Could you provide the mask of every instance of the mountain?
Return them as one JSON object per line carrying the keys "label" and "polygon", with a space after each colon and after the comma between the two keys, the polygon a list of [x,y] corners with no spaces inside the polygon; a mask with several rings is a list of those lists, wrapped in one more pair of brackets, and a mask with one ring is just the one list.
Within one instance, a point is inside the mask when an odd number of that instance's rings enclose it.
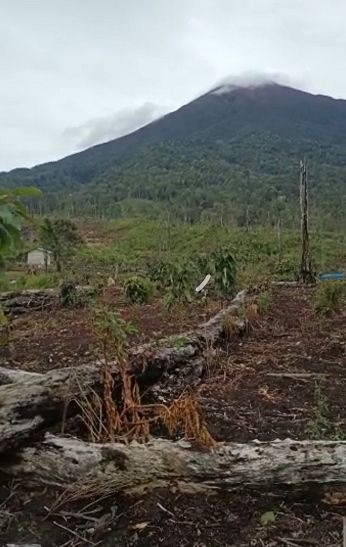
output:
{"label": "mountain", "polygon": [[93,147],[55,162],[51,162],[28,169],[17,169],[0,175],[0,185],[36,185],[45,192],[45,209],[81,214],[107,214],[117,216],[139,213],[154,217],[169,210],[173,216],[192,221],[203,218],[221,217],[234,223],[275,221],[279,215],[290,219],[296,209],[299,174],[299,160],[305,155],[309,165],[313,213],[334,222],[343,221],[346,203],[346,101],[309,93],[274,83],[240,86],[221,85],[175,111],[126,136]]}

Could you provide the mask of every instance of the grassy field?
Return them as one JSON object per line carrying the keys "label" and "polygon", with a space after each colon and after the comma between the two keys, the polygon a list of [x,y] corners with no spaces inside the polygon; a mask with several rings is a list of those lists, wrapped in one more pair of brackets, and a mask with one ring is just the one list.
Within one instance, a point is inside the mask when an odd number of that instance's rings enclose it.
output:
{"label": "grassy field", "polygon": [[[227,246],[232,250],[240,271],[249,275],[293,277],[299,263],[300,241],[299,231],[283,231],[280,243],[276,230],[272,228],[260,228],[249,231],[221,226],[172,224],[134,219],[133,220],[111,221],[106,225],[94,224],[94,240],[98,241],[82,248],[75,260],[79,264],[92,264],[98,267],[115,267],[119,265],[131,267],[144,267],[149,262],[159,259],[170,259],[193,260],[201,254],[207,254],[222,246]],[[327,269],[341,268],[346,263],[346,235],[342,233],[331,233],[315,230],[311,233],[313,262],[317,271],[323,271]]]}
{"label": "grassy field", "polygon": [[[85,243],[59,277],[52,272],[48,274],[30,275],[25,272],[25,268],[20,271],[11,270],[0,278],[0,290],[10,290],[14,288],[44,288],[57,285],[60,278],[73,277],[80,282],[95,278],[99,280],[106,276],[135,271],[139,271],[145,274],[149,264],[159,260],[167,260],[184,262],[197,260],[199,256],[209,254],[219,247],[228,247],[236,258],[238,274],[238,285],[242,286],[265,278],[294,279],[299,264],[300,244],[300,236],[299,229],[282,232],[280,242],[275,228],[258,228],[250,231],[229,227],[200,224],[193,225],[164,223],[139,219],[128,219],[113,221],[76,221]],[[342,269],[346,263],[346,234],[311,229],[312,256],[314,267],[318,273],[330,270]]]}

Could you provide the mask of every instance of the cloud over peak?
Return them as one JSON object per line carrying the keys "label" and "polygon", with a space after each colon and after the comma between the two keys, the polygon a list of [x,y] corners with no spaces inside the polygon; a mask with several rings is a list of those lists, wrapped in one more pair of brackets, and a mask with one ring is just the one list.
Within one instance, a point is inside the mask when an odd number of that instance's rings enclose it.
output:
{"label": "cloud over peak", "polygon": [[168,110],[163,107],[150,102],[146,102],[139,106],[120,110],[111,114],[93,118],[78,126],[67,128],[63,133],[63,138],[67,140],[72,146],[79,150],[104,142],[118,138],[134,131],[160,117]]}

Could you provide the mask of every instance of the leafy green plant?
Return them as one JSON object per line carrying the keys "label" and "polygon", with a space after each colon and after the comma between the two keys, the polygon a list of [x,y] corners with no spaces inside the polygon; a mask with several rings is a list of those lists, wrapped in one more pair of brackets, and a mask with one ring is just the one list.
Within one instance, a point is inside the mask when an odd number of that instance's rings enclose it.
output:
{"label": "leafy green plant", "polygon": [[164,299],[165,306],[170,310],[174,304],[182,305],[186,305],[192,301],[194,279],[196,275],[196,266],[191,262],[183,262],[169,263],[169,268],[167,269],[166,292]]}
{"label": "leafy green plant", "polygon": [[168,271],[169,267],[168,262],[161,260],[149,263],[147,267],[147,272],[149,279],[153,282],[159,287],[163,287],[167,279],[168,275]]}
{"label": "leafy green plant", "polygon": [[317,313],[322,314],[328,314],[328,313],[340,311],[346,302],[346,286],[345,282],[341,281],[329,281],[320,284],[315,293],[314,298],[314,307]]}
{"label": "leafy green plant", "polygon": [[227,296],[231,295],[235,285],[236,275],[236,263],[232,253],[228,248],[222,248],[218,250],[213,252],[211,257],[213,262],[215,284],[220,293]]}
{"label": "leafy green plant", "polygon": [[137,303],[142,304],[147,303],[152,295],[153,291],[153,287],[151,281],[143,277],[137,276],[133,276],[126,280],[124,288],[127,298],[133,303]]}
{"label": "leafy green plant", "polygon": [[76,306],[78,299],[76,284],[72,281],[63,281],[60,287],[60,300],[61,304],[65,307],[72,307]]}
{"label": "leafy green plant", "polygon": [[98,338],[102,340],[112,352],[116,351],[116,353],[123,354],[125,344],[129,335],[136,332],[136,328],[129,322],[122,318],[120,314],[106,307],[102,307],[98,306],[93,310],[94,320],[94,328]]}
{"label": "leafy green plant", "polygon": [[41,192],[34,188],[29,187],[25,188],[18,188],[14,190],[0,190],[0,266],[4,266],[5,256],[8,253],[21,247],[21,227],[23,222],[30,219],[25,206],[22,201],[22,198],[35,198],[41,196]]}

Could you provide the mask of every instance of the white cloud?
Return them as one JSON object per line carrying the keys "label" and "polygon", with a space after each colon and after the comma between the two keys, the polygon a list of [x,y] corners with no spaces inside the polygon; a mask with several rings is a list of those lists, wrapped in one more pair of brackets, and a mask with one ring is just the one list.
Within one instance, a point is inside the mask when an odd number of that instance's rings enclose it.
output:
{"label": "white cloud", "polygon": [[168,111],[169,109],[150,103],[146,103],[136,108],[122,110],[113,114],[92,119],[77,127],[73,127],[66,129],[63,133],[63,138],[67,139],[72,145],[78,149],[82,149],[123,136],[141,127],[158,118]]}

